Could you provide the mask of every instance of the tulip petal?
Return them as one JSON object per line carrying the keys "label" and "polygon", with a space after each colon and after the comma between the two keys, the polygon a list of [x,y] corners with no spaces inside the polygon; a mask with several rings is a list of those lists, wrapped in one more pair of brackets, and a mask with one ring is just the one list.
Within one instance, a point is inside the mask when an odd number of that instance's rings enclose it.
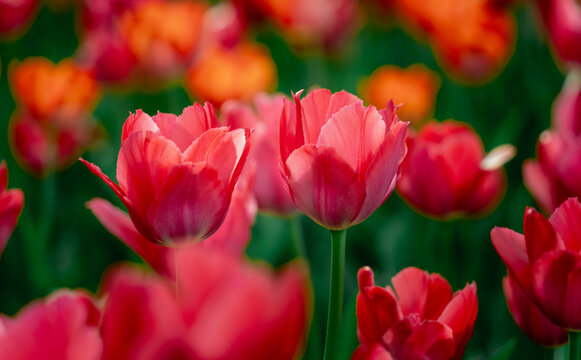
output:
{"label": "tulip petal", "polygon": [[559,245],[555,232],[552,225],[544,216],[540,214],[533,208],[527,208],[525,212],[523,229],[524,233],[527,253],[530,265],[533,263],[546,252],[556,249]]}
{"label": "tulip petal", "polygon": [[163,241],[171,241],[175,242],[185,237],[204,238],[213,233],[224,219],[230,199],[226,195],[226,185],[219,180],[217,171],[208,167],[203,163],[184,163],[174,167],[152,203],[147,213],[147,218],[149,223]]}
{"label": "tulip petal", "polygon": [[545,254],[534,263],[532,269],[534,294],[539,303],[541,309],[553,323],[568,330],[578,331],[581,330],[581,313],[579,310],[579,300],[581,297],[581,254],[569,251],[554,251]]}
{"label": "tulip petal", "polygon": [[510,229],[506,228],[494,227],[491,233],[492,244],[504,263],[512,274],[514,275],[516,280],[524,291],[528,294],[532,294],[531,271],[526,248],[524,235],[517,233]]}
{"label": "tulip petal", "polygon": [[487,212],[488,210],[496,208],[506,190],[506,176],[503,169],[482,172],[478,181],[474,186],[472,193],[464,205],[466,213],[480,215]]}
{"label": "tulip petal", "polygon": [[299,148],[305,144],[302,122],[304,116],[299,97],[302,90],[295,94],[293,93],[294,103],[290,100],[285,98],[280,119],[279,142],[280,140],[280,153],[283,164],[293,151]]}
{"label": "tulip petal", "polygon": [[455,353],[455,348],[454,337],[450,328],[442,323],[434,321],[426,320],[416,327],[407,339],[402,348],[399,359],[420,359],[443,360],[449,359],[453,357]]}
{"label": "tulip petal", "polygon": [[557,207],[560,202],[558,199],[560,195],[559,187],[551,176],[545,171],[543,169],[537,161],[530,160],[526,160],[523,165],[523,180],[526,187],[545,212],[550,212]]}
{"label": "tulip petal", "polygon": [[3,192],[0,188],[0,255],[2,254],[7,242],[15,227],[22,210],[24,198],[23,192],[19,189],[11,189]]}
{"label": "tulip petal", "polygon": [[366,197],[363,206],[354,223],[358,223],[364,220],[368,217],[384,202],[394,189],[397,180],[396,176],[398,171],[399,166],[402,162],[407,150],[405,143],[406,130],[408,123],[400,122],[396,122],[389,130],[383,143],[380,147],[376,155],[371,159],[365,174]]}
{"label": "tulip petal", "polygon": [[116,207],[106,200],[98,198],[95,198],[87,202],[87,206],[105,227],[110,232],[118,238],[127,246],[136,253],[154,269],[159,273],[163,275],[171,274],[167,267],[165,260],[169,253],[175,250],[155,244],[144,237],[138,232],[128,215]]}
{"label": "tulip petal", "polygon": [[530,299],[522,290],[514,279],[510,276],[505,276],[503,280],[503,287],[508,307],[516,323],[522,331],[526,333],[533,341],[543,346],[550,347],[558,346],[567,343],[568,339],[567,331],[552,323]]}
{"label": "tulip petal", "polygon": [[318,148],[310,143],[293,152],[286,161],[286,169],[288,173],[288,181],[291,194],[298,208],[316,222],[330,229],[343,229],[349,226],[360,211],[365,195],[364,185],[350,166],[339,157],[333,148]]}
{"label": "tulip petal", "polygon": [[123,144],[128,137],[134,132],[141,131],[150,131],[155,133],[159,131],[159,128],[152,118],[147,114],[140,109],[135,112],[135,114],[131,113],[125,122],[122,129],[121,144]]}
{"label": "tulip petal", "polygon": [[351,360],[391,360],[393,359],[390,353],[381,345],[381,344],[377,343],[369,347],[366,348],[362,346],[359,346],[352,355]]}
{"label": "tulip petal", "polygon": [[453,331],[456,347],[454,359],[461,359],[467,342],[471,338],[478,309],[478,303],[476,293],[476,284],[467,284],[463,290],[457,291],[438,319],[438,322],[448,325]]}
{"label": "tulip petal", "polygon": [[0,193],[6,190],[8,181],[8,173],[6,163],[3,159],[0,163]]}
{"label": "tulip petal", "polygon": [[149,206],[165,181],[173,167],[181,162],[181,153],[174,143],[161,135],[157,135],[149,131],[138,131],[131,134],[122,145],[119,153],[117,165],[117,178],[120,187],[140,214],[146,214]]}
{"label": "tulip petal", "polygon": [[565,246],[565,248],[574,252],[581,252],[581,204],[577,198],[569,198],[557,208],[551,216],[549,221],[559,235]]}
{"label": "tulip petal", "polygon": [[305,118],[303,120],[304,138],[306,143],[316,144],[323,125],[338,111],[345,106],[355,103],[362,103],[362,101],[354,95],[344,91],[337,92],[332,94],[328,89],[318,89],[312,91],[300,101],[304,111]]}

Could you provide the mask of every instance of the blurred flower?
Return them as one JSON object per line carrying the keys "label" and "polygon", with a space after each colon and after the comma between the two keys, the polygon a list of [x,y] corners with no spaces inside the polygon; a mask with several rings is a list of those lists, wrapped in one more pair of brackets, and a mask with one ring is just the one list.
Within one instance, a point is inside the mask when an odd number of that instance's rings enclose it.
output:
{"label": "blurred flower", "polygon": [[581,293],[580,271],[581,265],[581,204],[577,198],[570,198],[555,210],[548,220],[532,208],[527,208],[525,212],[523,230],[525,235],[517,233],[510,229],[495,227],[491,233],[492,244],[509,270],[510,274],[522,290],[552,323],[567,330],[577,331],[581,330],[581,315],[579,311],[579,300],[577,294]]}
{"label": "blurred flower", "polygon": [[267,48],[257,43],[247,42],[241,42],[234,46],[228,48],[218,43],[208,47],[192,65],[186,75],[185,86],[192,96],[209,101],[218,106],[229,99],[251,100],[255,94],[274,88],[276,81],[276,68]]}
{"label": "blurred flower", "polygon": [[203,107],[197,103],[186,108],[180,116],[161,113],[151,117],[140,110],[129,116],[123,127],[121,146],[117,164],[117,178],[119,185],[115,184],[96,166],[81,159],[90,170],[108,184],[126,207],[137,230],[150,241],[166,245],[189,239],[198,240],[206,238],[217,230],[227,213],[233,191],[249,151],[249,129],[239,129],[230,131],[225,127],[219,127],[212,105],[207,104]]}
{"label": "blurred flower", "polygon": [[344,229],[361,222],[371,215],[388,197],[395,186],[397,172],[406,152],[405,139],[407,123],[401,122],[395,113],[396,108],[391,100],[385,109],[378,111],[373,106],[365,107],[360,99],[353,95],[344,91],[332,94],[327,88],[311,91],[303,100],[299,99],[300,92],[294,96],[295,104],[286,98],[281,119],[280,148],[284,175],[297,208],[321,225],[332,230]]}
{"label": "blurred flower", "polygon": [[504,7],[493,6],[486,0],[470,0],[459,2],[452,0],[431,1],[411,0],[395,0],[395,5],[399,15],[403,19],[402,23],[412,31],[421,37],[427,37],[431,44],[436,56],[440,61],[442,66],[454,76],[463,81],[471,83],[482,83],[497,75],[504,67],[512,54],[516,33],[515,21],[513,15]]}
{"label": "blurred flower", "polygon": [[437,74],[421,64],[414,64],[405,69],[390,65],[386,65],[377,69],[366,79],[359,84],[359,92],[366,103],[373,105],[379,108],[383,107],[389,99],[393,99],[395,104],[402,104],[398,109],[398,116],[404,121],[409,121],[413,126],[418,127],[433,114],[434,107],[437,93],[440,86],[440,79]]}
{"label": "blurred flower", "polygon": [[[194,245],[218,249],[241,257],[250,239],[251,229],[255,219],[257,210],[256,201],[253,196],[252,191],[253,182],[248,175],[243,175],[238,181],[232,195],[232,201],[225,219],[216,232],[202,242]],[[173,273],[174,269],[170,268],[167,261],[176,249],[169,247],[161,246],[150,241],[141,235],[127,214],[104,199],[95,198],[88,202],[87,206],[105,227],[145,261],[155,270],[162,275],[169,276]],[[249,174],[245,170],[243,174]]]}
{"label": "blurred flower", "polygon": [[280,170],[280,159],[279,155],[280,143],[280,120],[284,99],[282,95],[268,95],[261,93],[254,97],[253,106],[234,100],[229,100],[221,106],[221,114],[225,123],[233,128],[256,128],[253,137],[253,145],[249,155],[249,162],[255,163],[255,182],[253,190],[257,200],[260,210],[283,215],[290,215],[297,211]]}
{"label": "blurred flower", "polygon": [[565,62],[567,66],[581,65],[581,3],[577,0],[536,0],[540,15],[548,31],[551,45],[556,57]]}
{"label": "blurred flower", "polygon": [[23,192],[19,189],[7,189],[8,179],[8,173],[5,161],[1,161],[0,164],[0,255],[1,255],[17,223],[18,219],[23,207],[24,197]]}
{"label": "blurred flower", "polygon": [[100,90],[93,73],[80,67],[69,58],[62,60],[56,64],[45,58],[39,57],[31,57],[19,63],[15,62],[10,65],[10,79],[12,92],[18,106],[37,119],[46,119],[56,116],[73,117],[91,110],[100,96]]}
{"label": "blurred flower", "polygon": [[114,28],[115,24],[124,13],[131,11],[139,5],[139,4],[151,1],[152,0],[82,0],[81,17],[81,27],[86,31],[90,31],[102,29],[109,29]]}
{"label": "blurred flower", "polygon": [[503,287],[509,309],[515,321],[521,330],[527,334],[533,341],[543,346],[550,347],[558,346],[567,343],[568,339],[567,331],[553,324],[540,310],[530,298],[526,295],[512,276],[508,275],[503,278]]}
{"label": "blurred flower", "polygon": [[414,208],[428,216],[444,219],[456,216],[478,216],[493,210],[499,203],[506,189],[506,175],[501,167],[515,155],[515,148],[510,145],[501,145],[486,155],[480,138],[468,124],[450,120],[441,123],[431,122],[427,124],[416,134],[410,134],[407,140],[408,153],[402,165],[400,178],[397,187],[398,194]]}
{"label": "blurred flower", "polygon": [[100,319],[100,313],[90,297],[84,291],[60,290],[43,300],[38,300],[24,307],[15,318],[0,317],[0,359],[59,359],[68,360],[87,359],[101,359],[102,345],[98,327]]}
{"label": "blurred flower", "polygon": [[23,32],[27,26],[31,23],[37,9],[39,1],[37,0],[0,0],[0,39],[5,38],[11,38]]}
{"label": "blurred flower", "polygon": [[44,176],[50,171],[63,169],[67,166],[97,139],[99,133],[96,123],[92,120],[90,112],[100,95],[100,91],[92,72],[81,68],[67,58],[56,65],[44,58],[29,58],[19,63],[12,63],[10,69],[10,81],[17,108],[11,119],[8,132],[13,153],[22,166],[36,176]]}
{"label": "blurred flower", "polygon": [[244,20],[240,9],[230,2],[222,2],[213,6],[205,13],[204,22],[204,31],[207,38],[206,40],[210,42],[216,42],[226,47],[233,47],[240,42],[247,25],[245,18]]}
{"label": "blurred flower", "polygon": [[278,27],[282,29],[292,43],[301,46],[317,46],[336,47],[344,44],[347,37],[355,28],[355,23],[357,19],[357,1],[351,0],[237,0],[238,7],[246,12],[248,19],[256,18],[257,14],[267,17]]}
{"label": "blurred flower", "polygon": [[404,269],[392,278],[393,289],[388,286],[384,288],[374,285],[373,271],[368,267],[363,267],[358,271],[359,291],[357,298],[357,308],[358,336],[361,344],[355,351],[352,360],[399,359],[461,359],[467,342],[471,337],[478,310],[475,283],[467,284],[465,288],[453,293],[447,281],[438,274],[430,274],[417,268],[411,267]]}
{"label": "blurred flower", "polygon": [[198,247],[177,250],[175,262],[177,280],[175,286],[162,278],[127,268],[120,268],[108,277],[103,288],[107,299],[101,329],[104,345],[104,358],[141,359],[165,359],[172,358],[206,360],[241,359],[294,359],[305,340],[310,303],[310,295],[307,285],[307,275],[305,269],[297,263],[290,265],[279,275],[273,275],[267,269],[245,264],[240,258]]}
{"label": "blurred flower", "polygon": [[568,77],[561,92],[553,104],[552,125],[551,129],[543,132],[540,136],[537,146],[537,160],[527,160],[523,165],[523,176],[525,185],[546,213],[550,213],[570,196],[581,197],[581,72],[571,72]]}
{"label": "blurred flower", "polygon": [[207,7],[203,2],[178,1],[146,1],[136,4],[131,11],[125,11],[119,20],[120,34],[137,60],[140,67],[148,76],[165,79],[178,75],[185,70],[198,48],[203,22],[203,17]]}

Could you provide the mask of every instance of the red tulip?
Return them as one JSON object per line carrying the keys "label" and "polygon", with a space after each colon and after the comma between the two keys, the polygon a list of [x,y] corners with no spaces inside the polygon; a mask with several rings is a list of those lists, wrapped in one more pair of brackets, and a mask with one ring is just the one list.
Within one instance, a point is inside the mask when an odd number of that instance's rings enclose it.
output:
{"label": "red tulip", "polygon": [[37,9],[39,1],[37,0],[23,0],[19,1],[7,0],[0,0],[0,38],[11,37],[21,32],[31,21]]}
{"label": "red tulip", "polygon": [[308,304],[307,299],[306,274],[303,268],[297,264],[291,265],[279,275],[272,275],[265,269],[244,264],[240,258],[195,247],[177,251],[176,263],[177,289],[169,282],[152,274],[145,274],[129,269],[120,269],[107,278],[104,288],[107,299],[101,329],[104,345],[104,358],[143,359],[156,359],[177,358],[202,360],[249,359],[292,359],[300,348],[306,334]]}
{"label": "red tulip", "polygon": [[557,56],[568,65],[572,66],[581,64],[581,28],[581,4],[576,0],[536,0],[539,11],[545,25],[549,33],[552,47]]}
{"label": "red tulip", "polygon": [[253,107],[238,101],[230,100],[221,106],[221,114],[226,124],[236,128],[256,128],[253,137],[253,146],[249,155],[249,160],[255,164],[255,181],[253,190],[257,200],[260,210],[283,215],[289,215],[297,211],[289,192],[288,187],[280,171],[279,144],[280,120],[284,99],[283,95],[269,96],[261,92],[255,97]]}
{"label": "red tulip", "polygon": [[1,255],[12,232],[16,225],[19,216],[22,210],[24,199],[23,192],[19,189],[7,189],[8,177],[7,167],[5,161],[1,161],[0,164],[0,255]]}
{"label": "red tulip", "polygon": [[506,183],[505,175],[501,166],[514,155],[514,147],[505,145],[490,152],[486,158],[481,140],[469,125],[459,122],[449,120],[441,123],[432,122],[425,125],[419,133],[409,137],[407,143],[409,152],[402,165],[401,177],[398,183],[398,192],[410,205],[426,215],[442,219],[460,215],[473,216],[481,215],[495,208],[504,194]]}
{"label": "red tulip", "polygon": [[561,92],[553,104],[552,128],[542,133],[539,139],[537,147],[537,160],[527,160],[523,166],[523,173],[524,183],[545,212],[550,213],[570,196],[581,197],[581,73],[571,72]]}
{"label": "red tulip", "polygon": [[410,267],[403,270],[392,278],[393,289],[388,286],[384,288],[374,285],[373,272],[369,267],[362,267],[358,273],[360,291],[357,297],[357,316],[360,345],[355,351],[352,360],[407,359],[460,359],[473,330],[478,308],[475,283],[467,284],[465,288],[453,294],[450,285],[438,274],[430,274],[417,268]]}
{"label": "red tulip", "polygon": [[250,130],[240,129],[230,131],[224,127],[217,127],[218,123],[212,106],[208,103],[203,107],[197,103],[186,108],[180,116],[161,113],[151,117],[140,110],[129,116],[123,127],[122,144],[117,163],[117,178],[119,185],[112,182],[97,166],[81,159],[90,170],[108,184],[126,207],[137,230],[148,240],[161,244],[175,243],[187,238],[204,239],[216,231],[226,216],[234,188],[248,154]]}
{"label": "red tulip", "polygon": [[88,295],[81,291],[60,290],[46,299],[33,302],[20,311],[15,318],[0,318],[0,359],[45,359],[82,360],[101,359],[102,349],[102,343],[99,333],[98,327],[100,319],[100,312]]}
{"label": "red tulip", "polygon": [[[174,249],[153,243],[140,234],[128,215],[104,199],[95,198],[87,203],[88,207],[104,226],[159,273],[165,276],[171,276],[173,271],[167,261],[173,255]],[[252,225],[256,215],[257,206],[251,190],[252,183],[246,176],[239,179],[232,196],[230,208],[222,224],[217,231],[202,242],[195,245],[218,249],[235,255],[241,256],[250,239]]]}
{"label": "red tulip", "polygon": [[533,341],[543,346],[550,347],[558,346],[567,343],[568,339],[567,331],[555,325],[544,315],[530,298],[526,295],[512,276],[508,275],[503,278],[503,288],[509,309],[515,321],[521,330],[527,334]]}
{"label": "red tulip", "polygon": [[554,211],[548,220],[532,208],[527,208],[524,217],[524,235],[517,233],[510,229],[495,227],[491,233],[492,243],[518,285],[548,319],[554,324],[567,330],[576,331],[581,330],[581,314],[578,301],[581,289],[581,204],[577,198],[570,198]]}
{"label": "red tulip", "polygon": [[344,91],[332,94],[329,90],[322,89],[313,91],[300,101],[298,93],[295,97],[295,104],[286,99],[281,120],[280,147],[284,175],[297,208],[323,226],[333,230],[345,229],[361,222],[371,215],[388,197],[395,186],[397,172],[406,152],[405,139],[407,123],[401,122],[395,113],[396,108],[391,101],[384,110],[378,111],[373,106],[365,107],[360,99],[353,95]]}

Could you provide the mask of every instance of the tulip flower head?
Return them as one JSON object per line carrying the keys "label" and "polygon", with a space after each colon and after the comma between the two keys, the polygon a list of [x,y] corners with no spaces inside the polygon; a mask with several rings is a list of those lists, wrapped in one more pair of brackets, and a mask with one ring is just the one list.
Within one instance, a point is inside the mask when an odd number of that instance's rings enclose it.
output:
{"label": "tulip flower head", "polygon": [[4,0],[0,0],[0,39],[5,38],[11,38],[23,32],[30,23],[34,16],[39,4],[39,0],[24,0],[20,1]]}
{"label": "tulip flower head", "polygon": [[319,224],[331,230],[340,230],[359,223],[366,219],[384,202],[394,189],[399,167],[406,153],[405,136],[408,123],[399,120],[392,100],[386,108],[379,111],[373,106],[365,107],[359,98],[344,91],[332,94],[328,89],[313,90],[301,100],[300,93],[293,95],[295,103],[285,100],[280,127],[280,150],[284,176],[297,208]]}
{"label": "tulip flower head", "polygon": [[579,298],[577,294],[581,293],[581,233],[579,229],[581,222],[581,204],[577,198],[570,198],[563,203],[555,210],[548,220],[532,208],[527,208],[524,217],[524,234],[520,234],[510,229],[495,227],[491,232],[492,243],[501,258],[518,286],[549,320],[553,324],[570,331],[581,331],[581,313],[579,309]]}
{"label": "tulip flower head", "polygon": [[481,141],[475,131],[466,124],[449,120],[441,123],[435,122],[428,123],[416,134],[412,134],[407,141],[409,151],[402,165],[402,172],[397,188],[399,195],[417,210],[427,215],[440,219],[445,219],[457,216],[479,216],[493,210],[498,204],[504,193],[506,186],[506,177],[501,166],[514,156],[515,148],[509,145],[502,145],[486,155]]}
{"label": "tulip flower head", "polygon": [[16,225],[23,206],[24,198],[22,191],[19,189],[7,189],[8,177],[7,167],[5,161],[1,161],[0,164],[0,255],[1,255],[6,245],[6,244]]}
{"label": "tulip flower head", "polygon": [[430,274],[417,268],[411,267],[404,269],[392,278],[393,289],[389,286],[384,288],[374,285],[373,271],[368,267],[363,267],[358,271],[359,291],[357,298],[357,315],[359,346],[352,355],[352,360],[395,359],[461,359],[467,342],[471,338],[478,309],[475,283],[467,284],[465,288],[453,293],[447,281],[438,274]]}
{"label": "tulip flower head", "polygon": [[123,127],[121,146],[117,164],[117,178],[119,185],[112,182],[97,166],[81,159],[93,173],[106,182],[125,205],[136,228],[146,239],[161,244],[172,244],[188,238],[200,240],[209,236],[217,230],[227,213],[235,185],[245,163],[249,148],[250,131],[246,129],[229,130],[225,127],[219,127],[213,107],[208,103],[203,107],[198,103],[186,108],[180,116],[161,113],[151,117],[140,110],[130,115]]}

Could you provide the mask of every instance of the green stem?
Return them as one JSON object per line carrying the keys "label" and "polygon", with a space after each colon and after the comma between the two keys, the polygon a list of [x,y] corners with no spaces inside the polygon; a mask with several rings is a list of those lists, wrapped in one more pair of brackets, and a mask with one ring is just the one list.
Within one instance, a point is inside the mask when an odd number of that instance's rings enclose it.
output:
{"label": "green stem", "polygon": [[291,233],[292,241],[296,256],[301,258],[307,259],[307,256],[302,235],[301,222],[301,215],[293,215],[289,220],[291,228]]}
{"label": "green stem", "polygon": [[576,332],[570,331],[569,334],[569,355],[568,359],[571,360],[581,360],[581,332]]}
{"label": "green stem", "polygon": [[338,343],[341,326],[342,311],[344,280],[345,256],[346,230],[339,230],[337,231],[331,230],[331,265],[330,288],[328,314],[324,355],[324,360],[333,360],[337,359],[338,353]]}

